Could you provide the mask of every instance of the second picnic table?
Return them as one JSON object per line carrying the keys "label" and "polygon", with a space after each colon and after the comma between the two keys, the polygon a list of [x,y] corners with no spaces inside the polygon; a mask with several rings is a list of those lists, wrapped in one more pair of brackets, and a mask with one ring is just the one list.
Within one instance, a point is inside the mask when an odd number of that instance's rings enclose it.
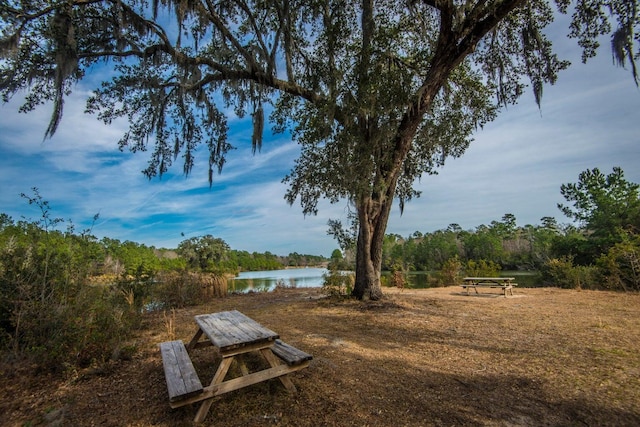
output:
{"label": "second picnic table", "polygon": [[[181,340],[162,343],[161,347],[171,406],[176,407],[202,401],[201,405],[194,419],[195,422],[202,422],[209,411],[213,397],[273,378],[278,378],[289,392],[295,392],[296,388],[287,374],[309,366],[312,356],[281,341],[279,335],[238,311],[235,310],[195,316],[198,329],[186,348]],[[187,351],[214,345],[219,351],[222,359],[208,388],[202,386],[189,357]],[[269,368],[250,373],[241,356],[250,352],[259,352],[269,364]],[[233,361],[238,363],[242,376],[224,380]]]}
{"label": "second picnic table", "polygon": [[464,284],[461,287],[466,290],[467,295],[469,295],[469,288],[473,288],[478,295],[477,287],[501,288],[503,292],[504,297],[509,289],[511,295],[513,295],[513,287],[518,285],[514,282],[515,278],[511,277],[463,277]]}

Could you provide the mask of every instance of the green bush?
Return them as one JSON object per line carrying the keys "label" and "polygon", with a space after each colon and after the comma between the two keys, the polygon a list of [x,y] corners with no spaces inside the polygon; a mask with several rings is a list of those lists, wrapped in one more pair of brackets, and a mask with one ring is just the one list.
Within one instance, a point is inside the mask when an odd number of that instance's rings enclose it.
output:
{"label": "green bush", "polygon": [[616,244],[611,248],[597,260],[596,265],[600,271],[604,279],[602,285],[608,289],[629,291],[633,290],[637,291],[640,290],[640,236],[626,236],[622,242]]}
{"label": "green bush", "polygon": [[442,263],[442,267],[437,275],[437,279],[436,283],[440,286],[449,286],[458,284],[460,280],[462,269],[462,264],[456,255]]}
{"label": "green bush", "polygon": [[126,272],[119,276],[115,283],[115,290],[124,296],[127,303],[134,311],[142,311],[144,307],[149,301],[156,279],[156,272],[147,269],[140,265],[136,270],[132,271],[133,275]]}
{"label": "green bush", "polygon": [[329,296],[350,296],[355,282],[355,276],[351,273],[344,273],[338,270],[332,269],[329,272],[323,275],[323,280],[322,289],[325,294]]}
{"label": "green bush", "polygon": [[73,317],[78,335],[74,341],[76,358],[75,363],[82,367],[95,363],[101,364],[111,359],[119,358],[133,330],[140,326],[141,318],[141,311],[136,308],[131,296],[124,293],[115,286],[102,287],[98,286],[88,286],[83,288],[82,292],[78,295],[77,302],[74,307]]}
{"label": "green bush", "polygon": [[600,277],[598,269],[592,266],[577,266],[573,264],[573,259],[569,257],[553,258],[543,265],[541,272],[541,276],[544,284],[550,286],[555,286],[567,289],[600,289]]}
{"label": "green bush", "polygon": [[88,276],[102,260],[95,238],[84,232],[79,235],[74,234],[73,225],[68,225],[66,233],[55,229],[63,220],[51,218],[48,203],[42,199],[34,188],[35,196],[26,198],[40,209],[41,215],[38,220],[31,222],[22,221],[15,223],[6,216],[0,218],[0,341],[0,351],[12,353],[13,357],[32,360],[39,369],[60,371],[72,366],[87,366],[93,363],[101,363],[112,357],[138,321],[139,312],[134,305],[133,291],[110,285],[89,286]]}
{"label": "green bush", "polygon": [[41,369],[52,371],[61,371],[70,366],[86,367],[92,364],[102,364],[118,354],[120,348],[138,322],[140,314],[127,303],[127,298],[117,292],[115,287],[84,286],[81,290],[64,304],[56,303],[50,300],[26,299],[14,307],[12,318],[14,327],[9,341],[14,352],[31,360]]}

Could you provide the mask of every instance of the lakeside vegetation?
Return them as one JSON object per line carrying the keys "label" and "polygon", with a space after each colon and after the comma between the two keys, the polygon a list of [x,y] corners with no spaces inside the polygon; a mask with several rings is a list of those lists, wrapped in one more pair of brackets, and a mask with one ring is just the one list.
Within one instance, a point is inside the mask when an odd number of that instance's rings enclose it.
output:
{"label": "lakeside vegetation", "polygon": [[[34,188],[33,196],[23,195],[27,202],[38,207],[41,214],[39,219],[15,221],[5,214],[0,214],[0,350],[6,357],[31,360],[42,368],[57,370],[102,363],[110,359],[125,357],[133,351],[127,341],[149,307],[171,309],[198,304],[227,294],[226,275],[243,270],[277,269],[289,266],[310,266],[328,262],[331,272],[353,268],[353,246],[349,247],[347,239],[343,248],[333,252],[330,261],[321,256],[293,254],[281,256],[233,250],[221,239],[209,235],[185,240],[174,249],[160,249],[133,242],[105,238],[98,240],[89,230],[77,231],[73,225],[53,216],[47,203]],[[454,284],[463,275],[496,275],[501,270],[533,270],[541,272],[544,285],[569,288],[639,291],[640,287],[640,204],[638,185],[626,181],[621,170],[616,168],[607,176],[596,169],[583,172],[577,184],[566,184],[560,188],[569,205],[559,206],[563,213],[576,220],[579,225],[561,225],[552,217],[543,218],[541,225],[518,226],[514,215],[506,214],[500,219],[467,231],[452,223],[447,229],[428,233],[415,232],[410,236],[386,235],[382,265],[390,274],[389,284],[401,287],[406,283],[406,274],[413,270],[437,271],[433,286]],[[349,294],[353,288],[353,281],[333,273],[326,276],[326,294]]]}

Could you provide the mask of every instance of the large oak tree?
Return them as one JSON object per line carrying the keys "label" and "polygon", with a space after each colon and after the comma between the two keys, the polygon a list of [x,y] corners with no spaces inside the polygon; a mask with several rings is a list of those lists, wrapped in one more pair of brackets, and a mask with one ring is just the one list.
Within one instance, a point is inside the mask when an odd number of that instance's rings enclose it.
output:
{"label": "large oak tree", "polygon": [[620,64],[630,63],[636,80],[634,41],[638,24],[638,0],[495,0],[112,0],[63,0],[57,1],[1,0],[0,88],[5,99],[26,89],[25,112],[46,101],[53,102],[53,114],[45,136],[52,136],[60,122],[65,98],[77,82],[106,62],[114,71],[88,101],[88,109],[107,123],[119,117],[127,117],[130,127],[118,144],[134,151],[151,150],[147,176],[163,175],[180,155],[186,174],[192,170],[197,145],[209,147],[209,179],[222,168],[230,148],[225,110],[232,107],[238,115],[251,114],[254,127],[252,142],[255,151],[261,147],[266,111],[276,131],[290,130],[303,151],[285,180],[289,186],[285,197],[291,204],[299,200],[305,214],[314,214],[321,197],[334,202],[346,199],[355,207],[358,223],[355,297],[381,298],[380,274],[383,239],[393,201],[398,198],[401,211],[406,202],[419,195],[412,187],[416,179],[442,165],[448,156],[460,156],[469,145],[473,131],[495,117],[500,107],[516,101],[529,85],[538,104],[545,83],[554,83],[558,72],[569,65],[555,56],[545,30],[556,14],[573,10],[570,35],[578,40],[585,60],[595,54],[600,36],[610,34],[615,57]]}

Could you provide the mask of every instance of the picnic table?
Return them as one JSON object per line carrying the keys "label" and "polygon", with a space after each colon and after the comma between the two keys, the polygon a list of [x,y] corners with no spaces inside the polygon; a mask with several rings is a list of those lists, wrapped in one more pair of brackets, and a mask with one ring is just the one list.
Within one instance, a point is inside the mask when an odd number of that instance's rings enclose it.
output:
{"label": "picnic table", "polygon": [[473,288],[478,295],[479,293],[477,289],[478,287],[501,288],[505,297],[508,289],[513,296],[512,288],[518,284],[513,282],[516,279],[512,277],[464,277],[462,288],[466,290],[467,295],[469,295],[469,288]]}
{"label": "picnic table", "polygon": [[[200,407],[194,419],[196,423],[204,421],[213,402],[213,397],[277,377],[289,392],[296,392],[295,387],[288,374],[309,366],[312,356],[280,340],[279,335],[236,310],[194,316],[198,329],[186,347],[181,340],[165,342],[160,344],[170,404],[174,408],[201,401]],[[222,358],[209,386],[203,387],[189,356],[189,351],[210,346],[216,347]],[[267,362],[270,367],[250,373],[242,356],[251,352],[258,352]],[[240,367],[241,377],[226,379],[229,369],[234,361]]]}

